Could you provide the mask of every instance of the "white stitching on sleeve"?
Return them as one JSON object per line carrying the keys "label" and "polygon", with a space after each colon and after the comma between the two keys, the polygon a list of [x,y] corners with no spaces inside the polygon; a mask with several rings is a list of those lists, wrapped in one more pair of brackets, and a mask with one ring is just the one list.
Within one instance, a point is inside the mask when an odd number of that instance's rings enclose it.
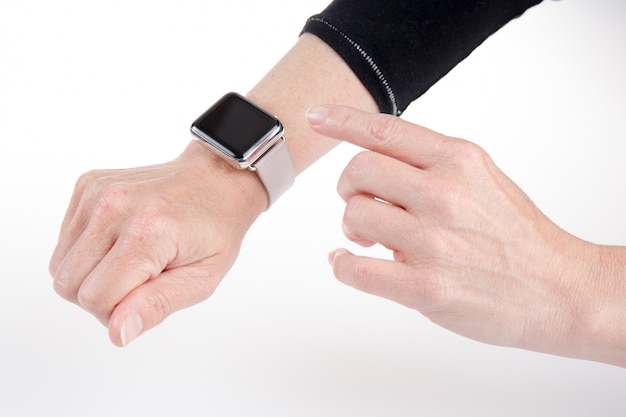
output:
{"label": "white stitching on sleeve", "polygon": [[317,21],[325,25],[339,34],[356,49],[375,73],[385,90],[392,106],[392,113],[397,116],[401,113],[398,109],[395,95],[386,78],[371,56],[357,43],[335,26],[318,17],[313,17],[311,20]]}

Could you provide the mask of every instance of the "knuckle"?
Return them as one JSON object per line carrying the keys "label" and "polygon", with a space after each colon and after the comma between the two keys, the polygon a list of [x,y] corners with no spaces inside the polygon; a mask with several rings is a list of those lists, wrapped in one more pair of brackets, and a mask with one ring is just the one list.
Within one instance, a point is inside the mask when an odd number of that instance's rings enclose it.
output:
{"label": "knuckle", "polygon": [[166,226],[167,222],[162,214],[158,211],[151,209],[145,209],[136,214],[127,222],[123,232],[120,236],[117,243],[122,253],[132,254],[136,260],[141,261],[141,264],[137,266],[142,269],[147,275],[151,275],[155,271],[160,270],[171,261],[167,251],[160,250],[157,248],[169,247],[172,241],[173,228]]}
{"label": "knuckle", "polygon": [[355,229],[358,229],[362,222],[365,215],[365,210],[363,202],[363,199],[354,197],[347,201],[347,203],[344,211],[343,220],[344,227],[347,237],[356,237]]}
{"label": "knuckle", "polygon": [[461,142],[464,149],[464,153],[473,161],[484,161],[488,156],[486,152],[483,148],[476,144],[472,142],[466,141]]}
{"label": "knuckle", "polygon": [[98,170],[93,170],[84,173],[77,179],[74,190],[74,196],[83,199],[90,199],[97,198],[103,188],[107,185],[104,179],[105,178],[104,171]]}
{"label": "knuckle", "polygon": [[100,173],[102,171],[92,170],[86,172],[79,176],[76,182],[75,187],[76,190],[82,190],[90,186],[101,176]]}
{"label": "knuckle", "polygon": [[485,165],[491,160],[487,152],[481,147],[475,143],[461,139],[455,139],[453,150],[453,155],[455,160],[460,163],[474,165]]}
{"label": "knuckle", "polygon": [[104,304],[104,299],[102,294],[91,286],[83,286],[80,290],[77,295],[77,301],[80,306],[85,310],[99,317],[104,316],[108,317],[110,310]]}
{"label": "knuckle", "polygon": [[350,182],[353,182],[358,179],[362,178],[364,172],[371,166],[373,157],[373,153],[369,151],[363,151],[358,153],[354,156],[346,167],[344,171],[344,179]]}
{"label": "knuckle", "polygon": [[371,176],[371,168],[379,155],[370,151],[362,151],[355,155],[344,169],[337,184],[337,190],[340,196],[347,202],[353,196],[362,192],[362,188]]}
{"label": "knuckle", "polygon": [[365,263],[357,261],[349,264],[346,272],[350,282],[351,282],[351,285],[360,290],[368,293],[372,291],[372,284],[373,280],[372,273]]}
{"label": "knuckle", "polygon": [[68,285],[66,281],[61,278],[56,278],[53,283],[53,288],[56,293],[62,298],[68,301],[72,302],[76,302],[76,295],[75,290]]}
{"label": "knuckle", "polygon": [[147,242],[151,242],[162,237],[163,233],[162,232],[168,227],[164,226],[167,222],[166,217],[158,207],[150,206],[138,211],[129,222],[126,232],[126,237],[130,242],[132,244],[138,244],[145,241]]}
{"label": "knuckle", "polygon": [[49,261],[48,266],[48,271],[51,276],[56,280],[54,281],[58,280],[59,273],[61,261],[59,257],[56,250],[55,252]]}
{"label": "knuckle", "polygon": [[342,226],[344,234],[348,239],[362,246],[368,247],[374,245],[375,241],[370,238],[372,224],[370,220],[368,205],[369,199],[361,196],[357,196],[350,199],[345,211]]}
{"label": "knuckle", "polygon": [[156,289],[149,292],[144,301],[145,303],[145,308],[149,310],[150,312],[149,316],[154,318],[155,322],[150,324],[152,326],[156,325],[173,313],[174,309],[169,297],[167,294],[159,290]]}
{"label": "knuckle", "polygon": [[372,119],[366,128],[366,132],[371,140],[378,144],[383,144],[389,141],[389,139],[395,137],[400,127],[401,121],[396,117],[385,115],[379,115]]}
{"label": "knuckle", "polygon": [[123,211],[124,203],[128,197],[129,191],[127,186],[123,184],[110,184],[101,188],[96,184],[92,183],[97,190],[93,193],[96,195],[95,200],[95,204],[93,214],[94,217],[107,219],[116,214]]}

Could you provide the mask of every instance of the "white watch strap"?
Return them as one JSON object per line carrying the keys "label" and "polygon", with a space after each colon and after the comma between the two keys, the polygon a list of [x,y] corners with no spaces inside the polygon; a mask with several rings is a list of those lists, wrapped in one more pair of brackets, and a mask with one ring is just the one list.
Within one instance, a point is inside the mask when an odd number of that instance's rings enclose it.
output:
{"label": "white watch strap", "polygon": [[268,208],[286,191],[293,185],[295,178],[295,172],[289,155],[284,137],[281,137],[261,158],[254,163],[252,167],[257,173],[265,187],[269,197]]}

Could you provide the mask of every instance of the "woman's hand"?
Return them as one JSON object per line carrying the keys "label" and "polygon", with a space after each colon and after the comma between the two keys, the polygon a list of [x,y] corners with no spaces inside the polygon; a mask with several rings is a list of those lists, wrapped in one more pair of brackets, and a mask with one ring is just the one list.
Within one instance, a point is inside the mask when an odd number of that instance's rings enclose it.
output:
{"label": "woman's hand", "polygon": [[[346,203],[343,225],[345,236],[365,247],[378,243],[393,251],[393,260],[378,259],[355,255],[341,248],[328,255],[336,277],[343,282],[363,291],[390,299],[420,311],[434,322],[457,333],[487,343],[626,364],[626,345],[622,323],[617,329],[605,325],[605,319],[623,317],[626,291],[622,250],[621,270],[602,263],[611,250],[582,241],[563,231],[547,218],[513,182],[499,170],[480,147],[467,141],[442,135],[391,116],[370,114],[339,106],[325,106],[309,109],[308,116],[311,126],[318,133],[358,145],[369,150],[359,154],[348,164],[339,181],[338,192]],[[610,279],[598,273],[603,267],[617,273]]]}
{"label": "woman's hand", "polygon": [[118,346],[126,345],[140,334],[164,320],[171,313],[210,297],[235,260],[245,233],[267,204],[266,192],[255,173],[233,169],[197,141],[192,141],[181,157],[165,164],[135,169],[93,171],[82,176],[77,184],[61,229],[58,245],[49,264],[55,289],[62,297],[77,304],[94,315],[108,328],[111,340]]}

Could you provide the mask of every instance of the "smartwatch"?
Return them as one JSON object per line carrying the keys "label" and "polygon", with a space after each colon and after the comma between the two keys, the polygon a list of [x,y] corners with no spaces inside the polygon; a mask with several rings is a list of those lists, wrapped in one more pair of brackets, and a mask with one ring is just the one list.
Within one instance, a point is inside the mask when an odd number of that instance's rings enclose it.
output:
{"label": "smartwatch", "polygon": [[232,165],[241,169],[247,169],[256,172],[264,186],[269,197],[268,209],[294,182],[295,178],[294,169],[285,142],[284,129],[279,120],[237,93],[229,93],[224,96],[192,123],[191,132],[194,137],[207,143]]}

